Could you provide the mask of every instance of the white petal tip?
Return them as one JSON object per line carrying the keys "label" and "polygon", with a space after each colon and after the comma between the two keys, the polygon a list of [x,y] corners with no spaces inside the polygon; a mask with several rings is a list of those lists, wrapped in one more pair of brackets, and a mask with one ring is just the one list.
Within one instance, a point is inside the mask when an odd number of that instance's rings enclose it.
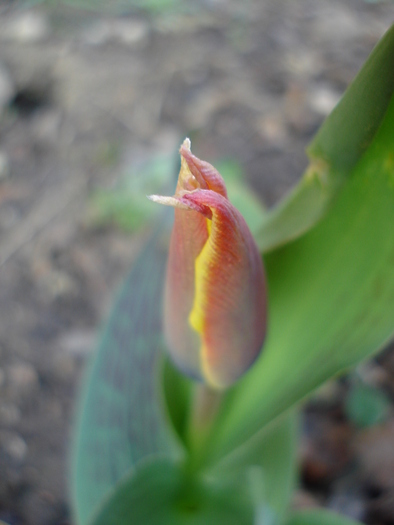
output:
{"label": "white petal tip", "polygon": [[151,195],[147,196],[147,198],[154,202],[167,206],[170,206],[183,209],[190,209],[190,207],[183,203],[178,200],[177,198],[169,196]]}
{"label": "white petal tip", "polygon": [[189,138],[187,137],[186,137],[183,142],[182,146],[183,146],[189,151],[191,151],[191,142]]}

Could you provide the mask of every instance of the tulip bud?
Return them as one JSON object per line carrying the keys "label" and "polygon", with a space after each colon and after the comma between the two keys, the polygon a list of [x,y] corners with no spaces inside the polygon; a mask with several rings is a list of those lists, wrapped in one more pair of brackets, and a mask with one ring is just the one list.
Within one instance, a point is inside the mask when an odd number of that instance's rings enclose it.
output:
{"label": "tulip bud", "polygon": [[228,199],[224,180],[214,167],[194,156],[190,150],[190,142],[187,138],[181,147],[181,168],[174,197],[152,196],[150,200],[175,207],[175,216],[169,251],[165,292],[164,330],[170,354],[175,362],[184,372],[216,389],[221,389],[230,386],[251,366],[261,351],[266,329],[266,290],[262,260],[249,228],[241,215]]}

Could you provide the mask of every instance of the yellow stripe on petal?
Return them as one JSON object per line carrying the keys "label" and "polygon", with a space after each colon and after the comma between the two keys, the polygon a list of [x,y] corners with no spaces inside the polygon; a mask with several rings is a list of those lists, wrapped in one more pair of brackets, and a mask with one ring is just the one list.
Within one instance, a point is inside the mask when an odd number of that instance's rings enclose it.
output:
{"label": "yellow stripe on petal", "polygon": [[212,215],[210,234],[199,255],[195,258],[194,271],[195,293],[192,310],[188,317],[189,325],[200,337],[200,364],[202,377],[212,388],[221,389],[230,386],[249,368],[261,351],[265,332],[266,312],[264,275],[261,257],[243,218],[225,197],[209,190],[198,190],[182,197],[185,203],[193,202],[196,207],[203,205],[210,208]]}
{"label": "yellow stripe on petal", "polygon": [[164,331],[170,354],[177,365],[194,378],[204,380],[209,386],[219,389],[231,386],[253,363],[261,351],[266,327],[266,297],[264,273],[259,251],[243,218],[229,201],[222,177],[212,166],[191,154],[189,141],[185,141],[181,148],[182,163],[175,195],[171,197],[151,196],[152,201],[175,207],[175,217],[170,246],[165,292]]}
{"label": "yellow stripe on petal", "polygon": [[[189,323],[194,330],[199,334],[202,335],[204,328],[204,313],[206,310],[206,299],[204,291],[204,284],[208,278],[207,274],[209,261],[212,257],[212,247],[210,246],[209,237],[208,237],[207,241],[195,261],[195,294],[193,306],[189,316]],[[210,235],[212,226],[212,220],[206,219],[208,235]]]}

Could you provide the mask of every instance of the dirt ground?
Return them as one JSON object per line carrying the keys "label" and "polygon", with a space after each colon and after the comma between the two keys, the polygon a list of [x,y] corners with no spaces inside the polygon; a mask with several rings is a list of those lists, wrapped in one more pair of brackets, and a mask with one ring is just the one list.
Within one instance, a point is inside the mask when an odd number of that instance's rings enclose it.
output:
{"label": "dirt ground", "polygon": [[[250,184],[267,205],[272,205],[298,180],[308,162],[303,150],[394,18],[394,3],[356,0],[275,0],[202,0],[154,9],[132,9],[117,16],[113,13],[94,13],[64,6],[37,6],[33,9],[20,9],[14,1],[0,0],[0,518],[12,525],[63,525],[72,523],[67,491],[68,459],[76,397],[87,357],[91,354],[98,326],[108,313],[114,293],[143,243],[150,226],[146,222],[132,235],[108,219],[92,219],[92,196],[100,189],[110,192],[127,173],[129,178],[154,157],[175,154],[185,135],[191,136],[195,154],[214,163],[216,159],[231,158],[240,164]],[[307,407],[304,418],[304,434],[300,456],[303,485],[296,494],[295,506],[325,505],[372,525],[394,525],[394,422],[392,404],[383,423],[367,429],[357,428],[344,414],[343,399],[350,386],[348,378],[328,385]],[[389,348],[381,357],[362,367],[361,374],[367,383],[382,390],[392,403],[394,396],[394,353]]]}

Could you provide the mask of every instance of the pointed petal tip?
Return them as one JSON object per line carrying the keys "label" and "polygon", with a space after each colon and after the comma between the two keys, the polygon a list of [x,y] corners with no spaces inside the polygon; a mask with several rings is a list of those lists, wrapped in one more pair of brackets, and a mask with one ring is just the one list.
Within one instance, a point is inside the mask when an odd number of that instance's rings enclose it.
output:
{"label": "pointed petal tip", "polygon": [[178,199],[178,198],[170,196],[150,195],[146,197],[152,201],[163,205],[188,210],[190,209],[190,206],[189,206]]}
{"label": "pointed petal tip", "polygon": [[180,148],[180,153],[182,149],[185,149],[190,152],[191,150],[191,140],[187,137],[186,137],[183,142]]}
{"label": "pointed petal tip", "polygon": [[185,167],[193,176],[199,184],[201,189],[210,189],[222,195],[227,198],[227,192],[223,178],[217,170],[209,163],[200,159],[193,154],[190,149],[190,140],[186,138],[180,149],[181,161]]}

